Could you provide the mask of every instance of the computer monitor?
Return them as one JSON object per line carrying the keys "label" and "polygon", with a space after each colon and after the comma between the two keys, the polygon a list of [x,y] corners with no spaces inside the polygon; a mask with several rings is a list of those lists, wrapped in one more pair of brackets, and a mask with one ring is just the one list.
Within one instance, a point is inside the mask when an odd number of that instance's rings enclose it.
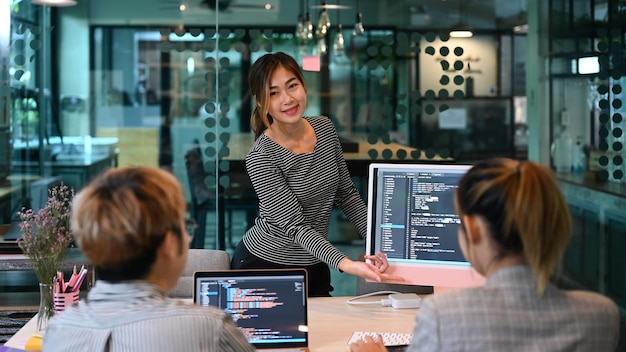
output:
{"label": "computer monitor", "polygon": [[368,236],[366,244],[366,253],[373,255],[380,251],[387,255],[390,267],[387,273],[404,278],[403,284],[433,286],[437,289],[481,286],[485,282],[485,278],[473,269],[469,262],[464,258],[458,242],[458,228],[460,221],[454,209],[454,194],[460,179],[469,169],[470,165],[424,164],[391,164],[373,163],[369,165],[368,190]]}

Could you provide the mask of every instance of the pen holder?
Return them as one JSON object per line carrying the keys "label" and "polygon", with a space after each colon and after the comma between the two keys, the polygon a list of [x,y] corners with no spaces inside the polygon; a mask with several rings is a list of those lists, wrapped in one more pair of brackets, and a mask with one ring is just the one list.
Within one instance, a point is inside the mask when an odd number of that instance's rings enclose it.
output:
{"label": "pen holder", "polygon": [[59,313],[63,311],[68,307],[78,302],[79,300],[79,291],[63,293],[53,293],[54,307],[55,313]]}

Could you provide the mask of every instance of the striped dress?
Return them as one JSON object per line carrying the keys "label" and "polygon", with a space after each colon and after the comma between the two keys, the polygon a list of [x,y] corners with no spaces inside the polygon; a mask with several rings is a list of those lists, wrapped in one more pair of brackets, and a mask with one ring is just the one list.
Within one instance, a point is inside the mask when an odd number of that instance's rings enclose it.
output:
{"label": "striped dress", "polygon": [[244,244],[251,253],[262,259],[283,265],[302,266],[314,265],[321,261],[336,269],[339,263],[346,255],[339,250],[327,240],[331,213],[333,206],[338,205],[363,238],[366,234],[367,211],[364,201],[354,186],[346,165],[338,136],[330,119],[323,116],[306,117],[316,133],[317,142],[313,153],[293,154],[267,137],[263,134],[255,141],[246,158],[246,168],[259,199],[259,214],[254,224],[243,237]]}

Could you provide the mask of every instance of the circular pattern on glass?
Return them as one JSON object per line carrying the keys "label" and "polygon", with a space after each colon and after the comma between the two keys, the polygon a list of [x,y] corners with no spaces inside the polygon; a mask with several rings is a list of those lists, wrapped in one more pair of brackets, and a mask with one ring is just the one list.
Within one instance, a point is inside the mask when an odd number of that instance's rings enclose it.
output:
{"label": "circular pattern on glass", "polygon": [[205,155],[209,157],[214,157],[216,154],[216,149],[214,147],[210,146],[208,146],[205,150]]}
{"label": "circular pattern on glass", "polygon": [[601,109],[605,109],[609,108],[609,101],[606,99],[601,99],[599,102],[599,106]]}
{"label": "circular pattern on glass", "polygon": [[25,43],[23,39],[15,39],[13,43],[13,48],[18,50],[22,50],[25,46]]}
{"label": "circular pattern on glass", "polygon": [[204,109],[206,113],[210,114],[214,114],[216,110],[216,106],[215,102],[211,101],[208,102],[204,104]]}
{"label": "circular pattern on glass", "polygon": [[424,95],[424,98],[428,100],[434,100],[436,97],[436,95],[434,91],[430,89],[426,91]]}
{"label": "circular pattern on glass", "polygon": [[429,148],[427,150],[426,148],[425,154],[426,158],[431,159],[433,159],[436,155],[435,149]]}
{"label": "circular pattern on glass", "polygon": [[623,134],[623,132],[621,128],[617,127],[615,127],[612,131],[613,136],[616,138],[618,138],[622,136]]}
{"label": "circular pattern on glass", "polygon": [[608,123],[609,121],[609,115],[606,113],[601,113],[599,116],[599,121],[602,123]]}
{"label": "circular pattern on glass", "polygon": [[429,46],[425,48],[425,53],[430,55],[434,55],[435,53],[436,52],[434,47],[430,46]]}
{"label": "circular pattern on glass", "polygon": [[[616,123],[620,123],[623,119],[622,115],[619,113],[615,113],[613,116],[613,122]],[[607,121],[604,123],[608,122],[608,115],[606,115],[607,117]]]}
{"label": "circular pattern on glass", "polygon": [[[438,93],[439,98],[442,99],[447,99],[449,96],[448,90],[444,89],[440,89]],[[441,107],[440,110],[441,112]]]}
{"label": "circular pattern on glass", "polygon": [[24,65],[26,61],[25,56],[21,54],[17,54],[19,55],[15,55],[14,59],[14,63],[17,65]]}
{"label": "circular pattern on glass", "polygon": [[606,52],[608,49],[608,43],[605,41],[599,41],[597,47],[598,51],[602,52]]}
{"label": "circular pattern on glass", "polygon": [[617,166],[622,165],[623,161],[623,157],[619,155],[617,155],[613,157],[613,164]]}
{"label": "circular pattern on glass", "polygon": [[620,99],[614,99],[612,103],[613,108],[618,109],[620,109],[622,106],[622,100]]}
{"label": "circular pattern on glass", "polygon": [[230,170],[230,162],[227,160],[220,160],[218,164],[219,164],[219,167],[220,171],[225,172],[231,171]]}
{"label": "circular pattern on glass", "polygon": [[381,51],[383,57],[391,57],[393,54],[393,49],[389,46],[384,46]]}
{"label": "circular pattern on glass", "polygon": [[464,82],[464,77],[461,75],[455,75],[453,79],[454,84],[457,85],[462,85]]}
{"label": "circular pattern on glass", "polygon": [[[615,141],[612,146],[614,151],[620,152],[623,148],[623,143],[618,141]],[[607,146],[607,149],[601,149],[603,150],[607,150],[608,148]]]}
{"label": "circular pattern on glass", "polygon": [[609,162],[609,158],[608,157],[603,155],[598,159],[598,163],[602,166],[607,166]]}
{"label": "circular pattern on glass", "polygon": [[225,144],[227,144],[230,140],[231,134],[228,132],[224,132],[220,134],[220,141]]}
{"label": "circular pattern on glass", "polygon": [[377,150],[373,149],[369,149],[371,150],[368,150],[368,154],[370,158],[370,159],[375,160],[378,156],[378,154]]}
{"label": "circular pattern on glass", "polygon": [[604,138],[608,137],[609,133],[609,132],[608,128],[607,128],[603,126],[603,127],[600,128],[598,134],[603,138]]}
{"label": "circular pattern on glass", "polygon": [[458,57],[462,56],[464,52],[464,49],[461,47],[455,47],[454,50],[454,54]]}
{"label": "circular pattern on glass", "polygon": [[461,90],[455,90],[454,94],[453,95],[455,99],[460,100],[458,99],[463,99],[465,95],[463,91]]}
{"label": "circular pattern on glass", "polygon": [[205,141],[209,143],[213,143],[216,139],[216,137],[215,133],[211,132],[207,132],[205,135]]}
{"label": "circular pattern on glass", "polygon": [[440,157],[444,158],[448,158],[450,156],[450,152],[448,148],[441,148],[439,152]]}
{"label": "circular pattern on glass", "polygon": [[604,84],[602,84],[598,86],[597,90],[599,94],[604,94],[608,93],[608,86]]}
{"label": "circular pattern on glass", "polygon": [[449,53],[449,48],[445,46],[442,46],[439,51],[440,55],[444,56],[444,57],[448,55]]}
{"label": "circular pattern on glass", "polygon": [[211,128],[215,127],[216,123],[216,122],[215,118],[211,117],[209,117],[205,119],[205,126],[209,128]]}
{"label": "circular pattern on glass", "polygon": [[434,32],[431,31],[426,33],[425,38],[427,42],[434,42],[436,40],[437,36]]}
{"label": "circular pattern on glass", "polygon": [[406,159],[408,153],[407,152],[405,149],[398,149],[396,153],[397,157],[399,160],[403,160]]}
{"label": "circular pattern on glass", "polygon": [[463,69],[464,65],[463,61],[459,60],[456,60],[453,65],[454,69],[458,71]]}
{"label": "circular pattern on glass", "polygon": [[612,86],[612,92],[615,94],[620,94],[622,91],[622,86],[618,84],[616,84]]}
{"label": "circular pattern on glass", "polygon": [[226,117],[223,117],[219,119],[220,126],[224,128],[229,127],[230,125],[230,119]]}
{"label": "circular pattern on glass", "polygon": [[450,80],[448,75],[442,75],[439,82],[442,85],[446,85],[448,84]]}
{"label": "circular pattern on glass", "polygon": [[411,151],[411,158],[415,160],[419,160],[421,156],[421,151],[419,150],[415,150]]}
{"label": "circular pattern on glass", "polygon": [[598,147],[601,151],[607,151],[609,147],[607,142],[605,141],[600,141]]}
{"label": "circular pattern on glass", "polygon": [[389,160],[393,157],[393,153],[390,149],[386,148],[382,151],[382,155],[383,159],[388,160]]}
{"label": "circular pattern on glass", "polygon": [[369,56],[373,57],[377,56],[379,51],[377,46],[371,45],[367,48],[367,50],[366,51]]}
{"label": "circular pattern on glass", "polygon": [[[439,112],[441,112],[445,111],[449,109],[449,105],[444,103],[439,106]],[[446,92],[446,98],[447,96],[447,90]]]}
{"label": "circular pattern on glass", "polygon": [[618,180],[622,179],[623,177],[623,171],[621,170],[614,170],[613,175],[614,178]]}
{"label": "circular pattern on glass", "polygon": [[435,114],[434,113],[436,109],[434,105],[432,104],[427,104],[424,109],[425,113],[429,115]]}
{"label": "circular pattern on glass", "polygon": [[41,45],[41,41],[38,39],[33,39],[30,43],[31,50],[32,49],[36,51],[40,49]]}
{"label": "circular pattern on glass", "polygon": [[449,70],[450,65],[448,61],[446,60],[441,60],[440,63],[442,70],[445,71]]}

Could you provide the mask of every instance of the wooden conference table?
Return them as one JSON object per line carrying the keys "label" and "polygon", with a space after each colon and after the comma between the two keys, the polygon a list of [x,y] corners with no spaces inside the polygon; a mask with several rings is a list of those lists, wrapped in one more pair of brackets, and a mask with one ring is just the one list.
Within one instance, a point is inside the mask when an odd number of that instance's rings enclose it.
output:
{"label": "wooden conference table", "polygon": [[[350,305],[345,302],[351,297],[327,297],[322,298],[309,298],[309,328],[310,348],[311,352],[335,352],[348,351],[347,341],[354,331],[392,332],[405,333],[411,333],[415,323],[415,319],[418,309],[395,309],[391,307],[383,307],[378,304],[356,305]],[[15,348],[23,348],[26,342],[34,331],[36,322],[35,316],[4,345]],[[359,302],[365,302],[369,300],[379,300],[383,296],[362,298]]]}

